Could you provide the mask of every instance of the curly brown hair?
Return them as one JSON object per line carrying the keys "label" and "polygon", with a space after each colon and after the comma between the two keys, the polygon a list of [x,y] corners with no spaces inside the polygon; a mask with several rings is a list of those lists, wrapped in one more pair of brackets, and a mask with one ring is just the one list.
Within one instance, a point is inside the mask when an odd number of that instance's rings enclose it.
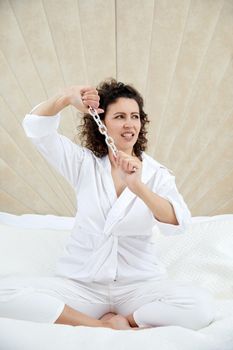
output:
{"label": "curly brown hair", "polygon": [[[138,137],[137,141],[134,146],[133,149],[134,154],[140,159],[142,160],[141,153],[146,150],[148,141],[146,137],[147,132],[146,129],[146,125],[149,121],[146,114],[143,109],[144,104],[143,99],[140,93],[132,86],[121,82],[117,82],[114,78],[110,78],[101,82],[96,88],[98,92],[100,99],[99,104],[99,108],[103,109],[105,112],[100,114],[100,119],[104,120],[108,105],[114,103],[118,98],[122,97],[134,99],[138,104],[141,123],[141,128]],[[108,154],[108,147],[105,142],[105,137],[99,132],[98,127],[96,123],[92,117],[88,113],[84,113],[83,118],[83,122],[78,128],[79,132],[78,135],[81,141],[81,145],[86,147],[92,151],[95,155],[100,158]]]}

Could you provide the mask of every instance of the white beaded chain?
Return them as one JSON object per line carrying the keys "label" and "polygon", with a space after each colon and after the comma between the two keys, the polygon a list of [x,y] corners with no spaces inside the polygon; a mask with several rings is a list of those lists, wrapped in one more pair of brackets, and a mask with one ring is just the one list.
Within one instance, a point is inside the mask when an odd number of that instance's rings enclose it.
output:
{"label": "white beaded chain", "polygon": [[118,151],[115,145],[114,141],[112,137],[108,135],[106,126],[104,125],[99,116],[97,112],[94,108],[90,107],[89,108],[89,112],[92,116],[94,120],[98,126],[98,128],[101,134],[102,134],[105,136],[105,140],[106,144],[110,147],[115,157],[117,156],[117,153]]}

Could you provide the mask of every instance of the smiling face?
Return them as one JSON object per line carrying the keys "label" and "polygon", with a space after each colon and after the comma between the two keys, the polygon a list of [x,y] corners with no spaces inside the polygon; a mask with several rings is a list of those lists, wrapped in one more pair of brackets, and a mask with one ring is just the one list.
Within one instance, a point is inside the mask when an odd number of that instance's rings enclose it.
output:
{"label": "smiling face", "polygon": [[108,130],[108,134],[112,137],[118,150],[120,150],[128,154],[132,155],[133,147],[137,141],[139,133],[141,128],[141,124],[138,104],[135,100],[130,98],[120,97],[113,103],[108,105],[105,116],[104,122]]}

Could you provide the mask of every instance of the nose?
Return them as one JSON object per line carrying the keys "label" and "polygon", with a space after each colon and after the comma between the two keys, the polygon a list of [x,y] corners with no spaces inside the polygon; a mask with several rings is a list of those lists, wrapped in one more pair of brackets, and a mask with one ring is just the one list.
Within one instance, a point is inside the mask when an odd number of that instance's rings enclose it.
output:
{"label": "nose", "polygon": [[133,125],[133,121],[130,117],[126,119],[124,123],[124,128],[129,128]]}

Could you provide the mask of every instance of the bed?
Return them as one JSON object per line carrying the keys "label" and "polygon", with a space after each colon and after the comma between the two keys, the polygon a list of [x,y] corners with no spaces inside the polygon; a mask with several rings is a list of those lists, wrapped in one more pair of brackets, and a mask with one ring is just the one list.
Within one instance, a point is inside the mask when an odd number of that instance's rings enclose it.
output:
{"label": "bed", "polygon": [[[113,349],[176,350],[233,350],[233,214],[208,217],[194,217],[191,224],[184,235],[163,236],[157,226],[154,229],[153,236],[157,243],[158,253],[161,259],[166,266],[171,279],[177,279],[187,281],[192,281],[208,289],[215,295],[217,312],[214,321],[207,327],[197,331],[175,326],[151,328],[138,331],[118,331],[104,328],[78,327],[54,324],[44,324],[12,319],[0,318],[0,350],[68,350]],[[56,261],[63,248],[74,222],[74,217],[60,217],[52,215],[38,215],[28,214],[19,216],[1,212],[0,217],[0,279],[10,275],[35,276],[53,276]]]}

